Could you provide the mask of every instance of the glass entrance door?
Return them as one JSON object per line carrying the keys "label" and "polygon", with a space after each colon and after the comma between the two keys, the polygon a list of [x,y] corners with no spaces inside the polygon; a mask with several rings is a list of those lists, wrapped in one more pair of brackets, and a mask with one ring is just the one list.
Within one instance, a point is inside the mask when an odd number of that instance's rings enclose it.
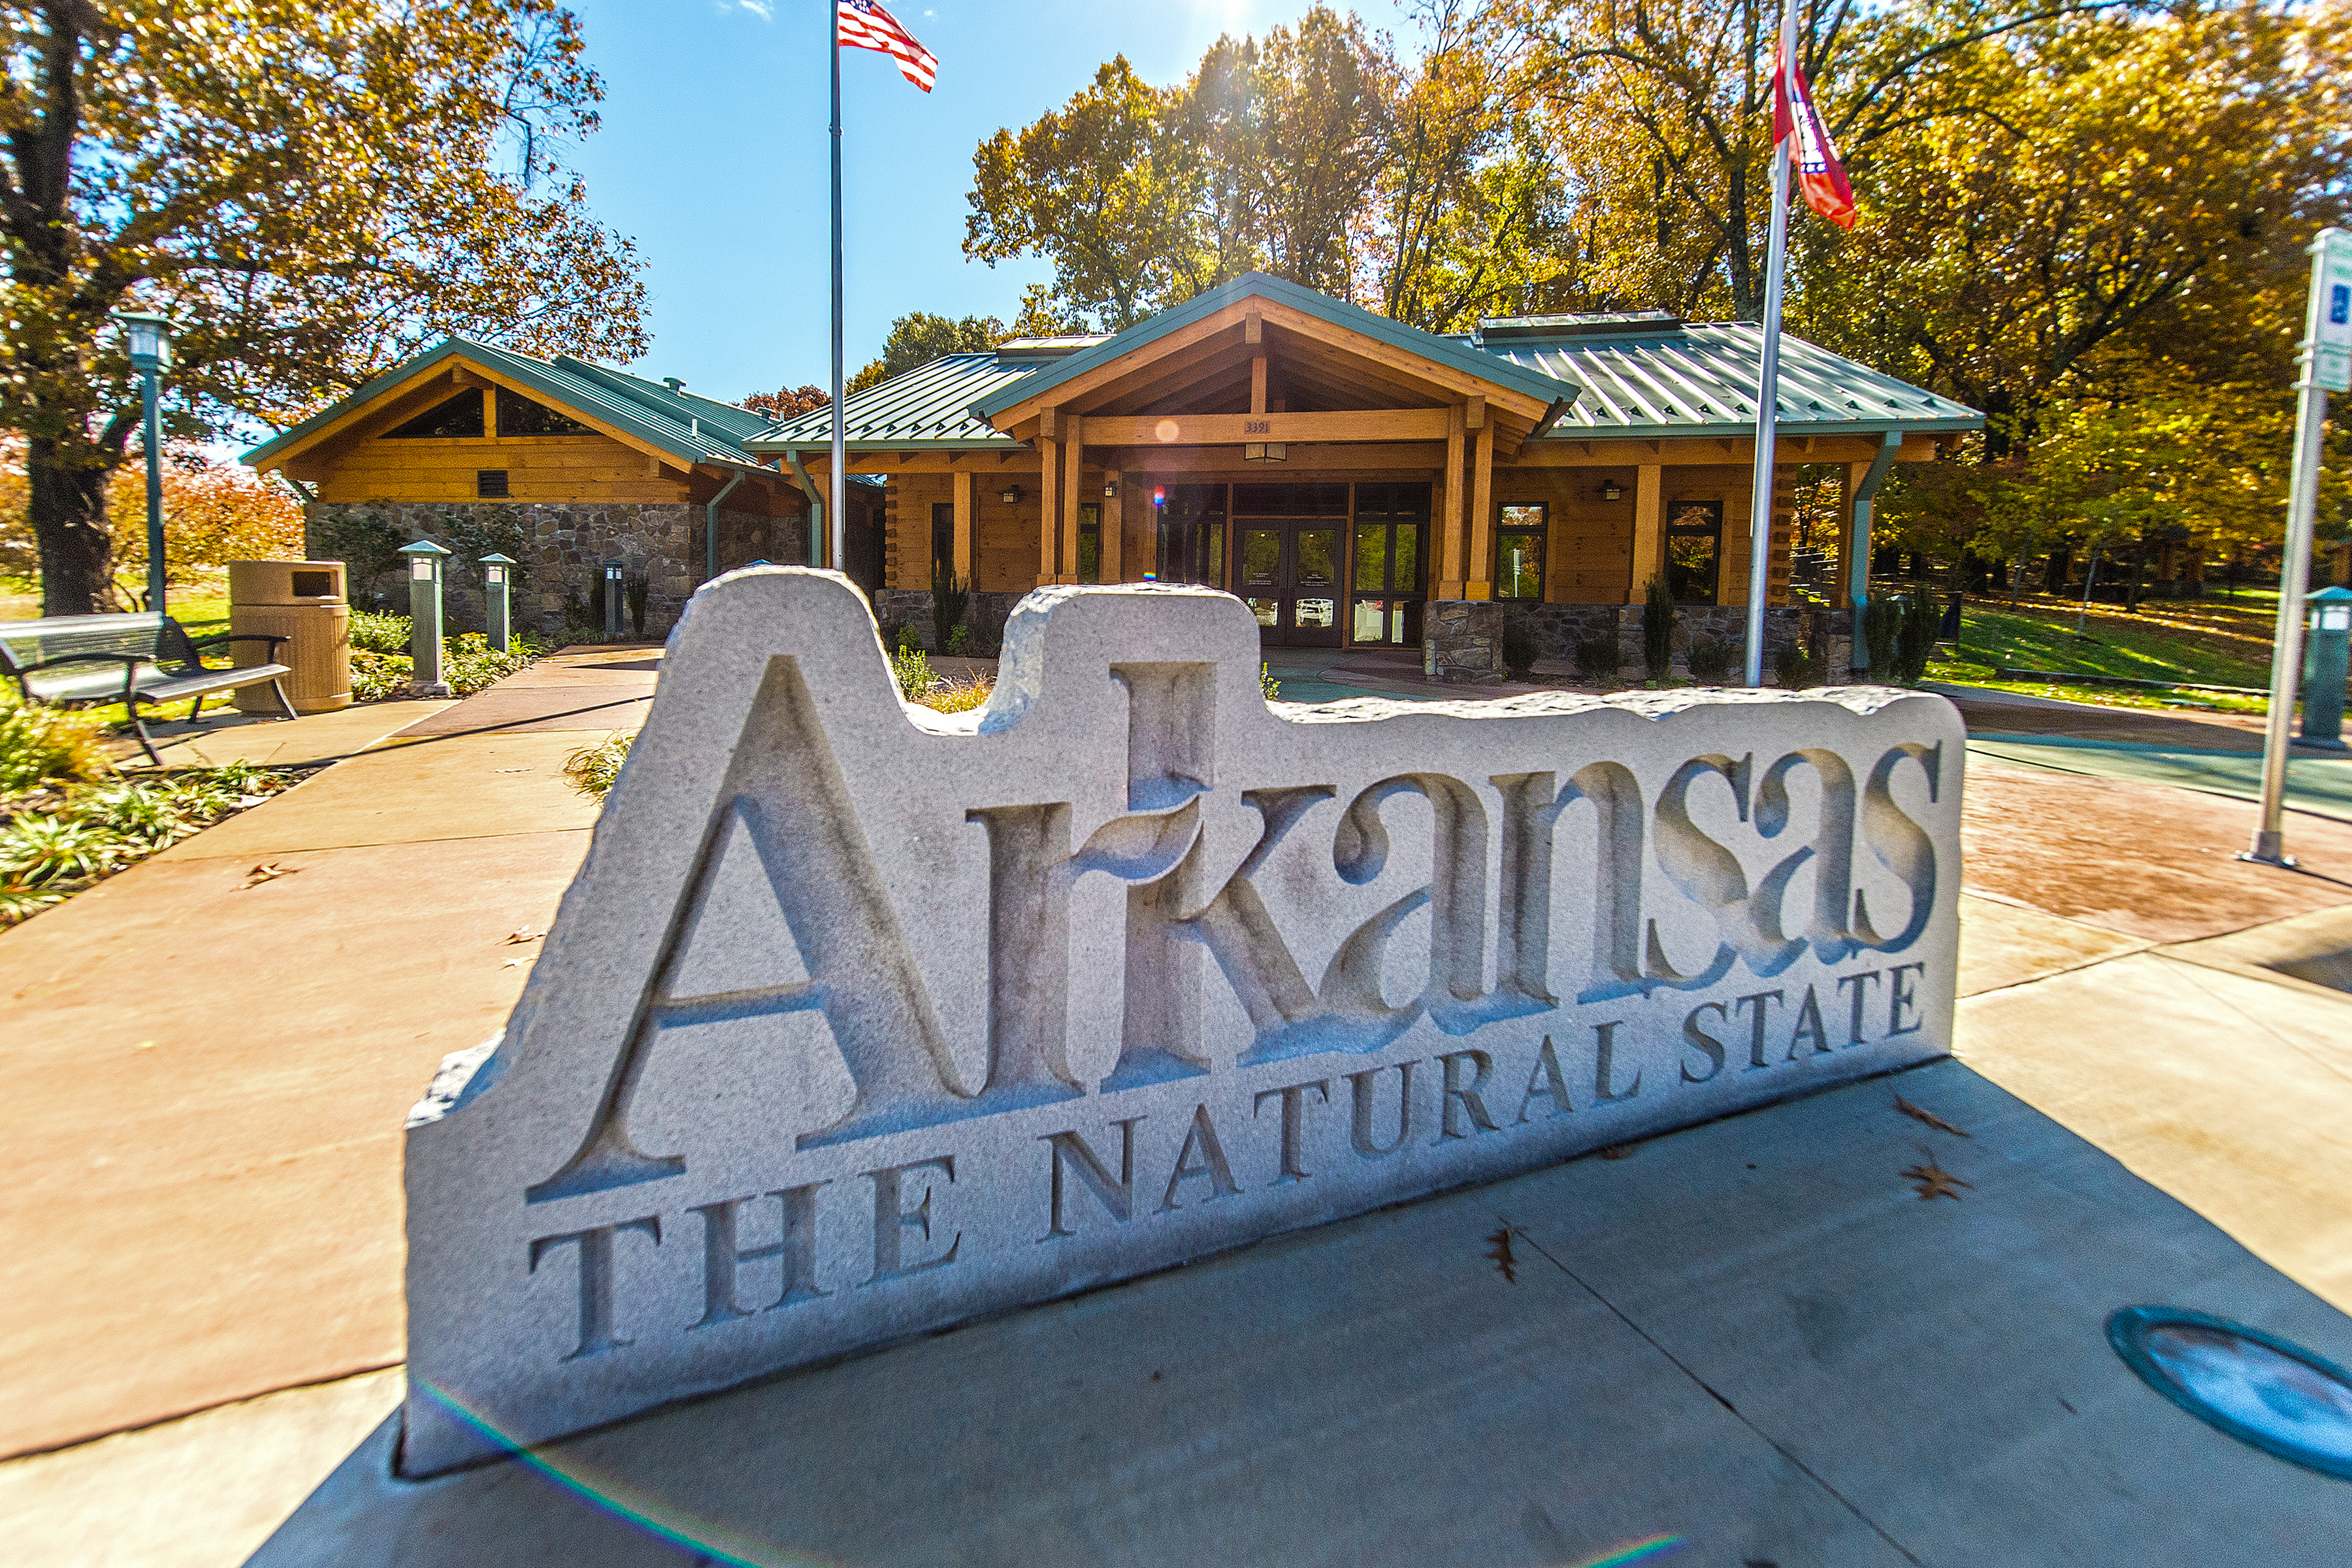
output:
{"label": "glass entrance door", "polygon": [[1339,615],[1340,528],[1322,520],[1250,520],[1241,524],[1237,593],[1253,612],[1262,627],[1262,641],[1268,646],[1339,646],[1340,639]]}
{"label": "glass entrance door", "polygon": [[1419,646],[1423,638],[1422,619],[1425,591],[1423,566],[1431,487],[1425,484],[1364,484],[1356,487],[1348,634],[1354,645]]}

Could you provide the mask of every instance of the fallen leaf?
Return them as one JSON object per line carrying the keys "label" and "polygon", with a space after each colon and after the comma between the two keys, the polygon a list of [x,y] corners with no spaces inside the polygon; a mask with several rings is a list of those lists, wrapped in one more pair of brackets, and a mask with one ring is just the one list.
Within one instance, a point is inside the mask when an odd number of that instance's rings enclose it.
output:
{"label": "fallen leaf", "polygon": [[1895,1103],[1899,1112],[1914,1119],[1934,1129],[1962,1137],[1972,1136],[1964,1130],[1897,1095]]}
{"label": "fallen leaf", "polygon": [[1960,1194],[1955,1188],[1972,1188],[1973,1184],[1941,1169],[1931,1162],[1927,1162],[1901,1172],[1903,1177],[1918,1184],[1917,1195],[1924,1201],[1938,1197],[1948,1197],[1958,1202]]}
{"label": "fallen leaf", "polygon": [[1492,1248],[1486,1256],[1496,1263],[1497,1269],[1507,1282],[1516,1283],[1516,1260],[1513,1254],[1511,1241],[1513,1227],[1507,1226],[1498,1229],[1487,1237]]}
{"label": "fallen leaf", "polygon": [[136,1043],[132,1047],[135,1050],[148,1050],[153,1048],[158,1042],[151,1039]]}
{"label": "fallen leaf", "polygon": [[298,867],[286,867],[274,862],[255,865],[249,871],[247,879],[238,890],[247,889],[286,875],[291,874],[302,868]]}
{"label": "fallen leaf", "polygon": [[535,931],[527,927],[519,929],[501,939],[501,945],[518,945],[541,940],[546,933],[542,931]]}

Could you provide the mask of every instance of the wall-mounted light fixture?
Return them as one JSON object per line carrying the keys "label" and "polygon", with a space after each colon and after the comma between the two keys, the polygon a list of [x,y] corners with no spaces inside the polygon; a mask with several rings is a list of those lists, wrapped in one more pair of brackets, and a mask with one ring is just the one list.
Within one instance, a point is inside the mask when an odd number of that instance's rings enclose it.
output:
{"label": "wall-mounted light fixture", "polygon": [[1118,493],[1118,486],[1115,480],[1107,480],[1104,485],[1102,492],[1105,499],[1115,499]]}
{"label": "wall-mounted light fixture", "polygon": [[1624,493],[1622,486],[1612,479],[1605,479],[1600,487],[1599,494],[1601,500],[1606,503],[1613,503],[1621,500]]}
{"label": "wall-mounted light fixture", "polygon": [[1246,443],[1244,447],[1244,458],[1245,461],[1258,461],[1279,462],[1286,461],[1286,443],[1267,442],[1264,443]]}
{"label": "wall-mounted light fixture", "polygon": [[1000,499],[1003,503],[1009,506],[1017,505],[1022,499],[1023,491],[1017,484],[1006,486],[1001,493]]}

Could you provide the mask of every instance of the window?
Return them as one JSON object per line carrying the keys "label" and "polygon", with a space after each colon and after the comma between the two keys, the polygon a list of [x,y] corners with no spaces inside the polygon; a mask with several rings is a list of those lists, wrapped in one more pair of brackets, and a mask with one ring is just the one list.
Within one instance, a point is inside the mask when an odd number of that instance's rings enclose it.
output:
{"label": "window", "polygon": [[952,573],[954,557],[954,506],[952,502],[936,502],[931,505],[930,522],[930,580],[936,588],[942,575]]}
{"label": "window", "polygon": [[1676,604],[1711,605],[1717,603],[1722,527],[1721,501],[1675,501],[1669,509],[1665,540],[1668,590]]}
{"label": "window", "polygon": [[477,496],[482,499],[504,499],[509,496],[509,470],[479,470],[477,474]]}
{"label": "window", "polygon": [[482,395],[479,390],[467,388],[385,434],[388,439],[481,437],[486,434]]}
{"label": "window", "polygon": [[1084,504],[1079,507],[1076,575],[1081,584],[1091,584],[1100,583],[1100,508],[1098,504]]}
{"label": "window", "polygon": [[1226,519],[1227,486],[1218,485],[1167,485],[1155,488],[1152,498],[1156,539],[1155,579],[1163,582],[1200,583],[1223,587],[1224,581],[1224,531]]}
{"label": "window", "polygon": [[500,437],[520,437],[588,434],[586,426],[554,409],[499,387],[496,393],[498,433]]}
{"label": "window", "polygon": [[1497,538],[1496,567],[1492,588],[1496,599],[1541,600],[1544,595],[1544,571],[1548,508],[1542,504],[1503,507]]}

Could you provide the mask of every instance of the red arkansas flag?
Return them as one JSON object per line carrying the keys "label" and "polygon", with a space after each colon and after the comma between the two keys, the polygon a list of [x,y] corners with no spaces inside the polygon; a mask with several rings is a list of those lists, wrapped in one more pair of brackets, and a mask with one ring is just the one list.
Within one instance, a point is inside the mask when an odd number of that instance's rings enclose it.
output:
{"label": "red arkansas flag", "polygon": [[1774,143],[1776,148],[1793,132],[1797,139],[1791,158],[1805,201],[1814,213],[1849,230],[1855,221],[1856,210],[1850,184],[1811,97],[1810,86],[1800,68],[1786,60],[1775,74]]}

